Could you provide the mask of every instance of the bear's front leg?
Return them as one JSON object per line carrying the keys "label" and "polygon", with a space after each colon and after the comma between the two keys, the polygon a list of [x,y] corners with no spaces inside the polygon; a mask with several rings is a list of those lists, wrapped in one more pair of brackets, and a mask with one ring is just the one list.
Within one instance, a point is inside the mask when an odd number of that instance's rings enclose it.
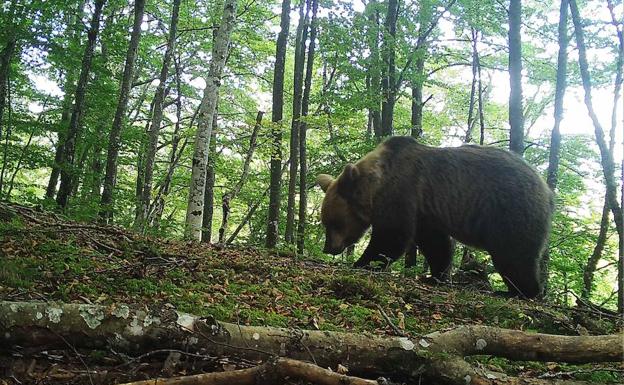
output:
{"label": "bear's front leg", "polygon": [[369,243],[368,247],[365,250],[361,257],[352,265],[356,268],[364,268],[374,270],[385,270],[393,260],[377,252]]}
{"label": "bear's front leg", "polygon": [[406,234],[404,230],[393,228],[377,227],[373,226],[371,237],[369,244],[362,255],[359,260],[354,263],[354,267],[358,268],[371,266],[370,268],[382,270],[386,269],[390,264],[404,254],[408,244],[412,238]]}

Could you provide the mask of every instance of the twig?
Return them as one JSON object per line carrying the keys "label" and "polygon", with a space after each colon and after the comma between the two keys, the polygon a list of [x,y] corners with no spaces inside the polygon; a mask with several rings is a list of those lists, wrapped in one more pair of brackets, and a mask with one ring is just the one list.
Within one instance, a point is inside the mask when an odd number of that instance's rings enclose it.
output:
{"label": "twig", "polygon": [[404,337],[406,336],[406,333],[395,325],[394,324],[379,304],[376,304],[377,308],[386,321],[391,327],[397,335]]}

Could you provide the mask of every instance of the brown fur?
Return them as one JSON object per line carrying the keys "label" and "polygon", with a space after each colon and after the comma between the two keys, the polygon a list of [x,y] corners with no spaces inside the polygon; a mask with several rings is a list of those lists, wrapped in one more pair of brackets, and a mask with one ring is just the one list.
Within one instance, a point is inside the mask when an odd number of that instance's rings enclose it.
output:
{"label": "brown fur", "polygon": [[466,146],[455,148],[434,148],[422,145],[408,137],[395,137],[387,140],[355,164],[348,164],[336,180],[327,175],[321,175],[316,179],[326,193],[321,210],[321,219],[326,228],[325,252],[337,254],[361,238],[368,227],[372,226],[371,242],[355,266],[365,266],[374,261],[379,261],[386,265],[401,256],[412,242],[418,246],[431,266],[432,274],[437,278],[444,278],[448,275],[453,251],[452,237],[465,244],[487,250],[492,257],[495,266],[512,293],[533,297],[541,292],[538,270],[539,261],[549,233],[553,203],[551,191],[537,173],[519,157],[507,151],[490,147]]}

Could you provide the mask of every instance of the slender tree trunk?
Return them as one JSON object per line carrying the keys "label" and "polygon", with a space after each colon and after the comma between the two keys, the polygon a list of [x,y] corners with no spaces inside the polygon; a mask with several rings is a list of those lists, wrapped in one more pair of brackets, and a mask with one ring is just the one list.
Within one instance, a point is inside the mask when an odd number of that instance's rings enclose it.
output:
{"label": "slender tree trunk", "polygon": [[86,88],[88,83],[92,59],[100,24],[100,17],[106,0],[96,0],[90,27],[88,34],[88,38],[83,55],[81,69],[74,98],[74,103],[67,132],[63,146],[63,151],[60,164],[61,164],[61,182],[57,196],[56,201],[59,207],[65,210],[72,188],[74,173],[74,162],[76,142],[82,129],[82,120],[85,107],[85,102]]}
{"label": "slender tree trunk", "polygon": [[471,89],[469,103],[469,108],[467,122],[467,129],[466,134],[464,139],[464,143],[470,143],[472,140],[472,131],[476,120],[474,116],[474,112],[476,103],[477,95],[478,72],[477,69],[478,55],[477,46],[478,32],[475,28],[471,28],[472,46],[472,62],[471,66],[472,74]]}
{"label": "slender tree trunk", "polygon": [[563,102],[566,86],[567,62],[567,48],[568,44],[567,27],[568,0],[561,0],[558,32],[559,54],[558,52],[557,66],[554,115],[554,126],[552,131],[549,155],[549,165],[547,173],[547,184],[554,192],[556,187],[559,162],[561,137],[560,134],[560,124],[563,117]]}
{"label": "slender tree trunk", "polygon": [[382,136],[391,136],[393,133],[393,117],[397,91],[396,82],[396,68],[395,64],[396,48],[396,30],[399,4],[398,0],[389,0],[384,26],[382,46],[383,71],[382,82],[382,95],[383,95],[381,116],[382,122],[381,132]]}
{"label": "slender tree trunk", "polygon": [[163,107],[165,95],[165,86],[167,82],[170,65],[175,45],[181,0],[174,0],[167,44],[159,77],[160,82],[155,93],[154,100],[154,106],[150,128],[148,135],[149,139],[144,162],[145,168],[143,179],[143,186],[140,204],[141,208],[137,221],[139,227],[144,227],[149,214],[151,200],[152,186],[154,167],[159,135],[163,114]]}
{"label": "slender tree trunk", "polygon": [[221,81],[221,76],[227,57],[231,33],[234,26],[236,11],[236,0],[225,0],[221,24],[217,32],[212,53],[206,88],[201,102],[192,165],[192,172],[186,216],[185,233],[185,238],[200,241],[201,236],[206,176],[206,170],[209,154],[209,149],[212,126],[212,119],[216,109],[218,93]]}
{"label": "slender tree trunk", "polygon": [[225,234],[227,230],[231,201],[237,197],[248,178],[250,165],[253,158],[253,155],[257,146],[257,139],[259,131],[261,127],[264,112],[258,111],[256,118],[256,122],[252,130],[249,142],[249,146],[243,165],[241,177],[233,188],[222,196],[222,221],[219,230],[218,244],[225,244]]}
{"label": "slender tree trunk", "polygon": [[218,114],[215,110],[213,117],[213,127],[211,133],[210,145],[208,162],[206,170],[206,183],[204,195],[204,211],[202,217],[202,231],[201,242],[210,244],[212,239],[212,228],[214,213],[214,203],[215,171],[215,166],[217,154],[216,151],[216,138],[218,119]]}
{"label": "slender tree trunk", "polygon": [[[624,33],[620,27],[621,23],[621,19],[615,14],[613,0],[607,0],[607,6],[609,10],[611,18],[611,24],[615,27],[618,40],[618,55],[616,75],[614,90],[614,97],[611,120],[610,139],[610,149],[612,155],[615,142],[615,132],[617,125],[617,113],[622,111],[619,100],[621,95],[622,87],[624,80]],[[624,315],[624,231],[619,231],[619,236],[618,249],[619,253],[618,262],[618,299],[617,304],[619,313]],[[624,159],[623,157],[621,168],[622,173],[621,178],[621,194],[620,209],[624,208]]]}
{"label": "slender tree trunk", "polygon": [[[566,86],[567,62],[567,48],[568,44],[567,27],[568,0],[561,0],[558,30],[558,38],[559,50],[557,62],[556,85],[555,96],[554,119],[554,126],[551,135],[551,140],[549,154],[549,163],[547,173],[547,183],[553,192],[556,190],[558,169],[559,165],[561,136],[560,133],[560,124],[563,117],[563,103]],[[540,262],[540,270],[541,280],[543,284],[543,294],[547,294],[548,288],[549,267],[550,255],[547,247]],[[602,247],[598,251],[599,255]]]}
{"label": "slender tree trunk", "polygon": [[103,221],[108,222],[112,220],[114,199],[114,191],[116,183],[117,169],[117,163],[120,146],[121,134],[124,124],[129,95],[137,53],[141,35],[141,26],[144,12],[145,0],[135,0],[134,17],[133,27],[127,53],[123,76],[121,81],[120,90],[117,107],[109,137],[106,165],[106,172],[104,180],[104,186],[101,199],[100,216]]}
{"label": "slender tree trunk", "polygon": [[[149,212],[147,221],[149,225],[157,229],[159,228],[165,204],[165,200],[169,192],[173,175],[179,163],[181,157],[188,142],[187,137],[180,147],[181,134],[180,134],[182,119],[182,100],[181,71],[179,61],[174,58],[176,89],[177,96],[176,99],[176,121],[172,140],[172,144],[169,156],[169,165],[163,181],[160,185],[157,193],[154,199],[150,204]],[[198,108],[192,116],[189,127],[193,126],[199,110]],[[211,146],[210,153],[214,152],[213,147],[215,142],[211,136]]]}
{"label": "slender tree trunk", "polygon": [[581,298],[585,299],[589,299],[591,293],[594,275],[598,262],[600,259],[606,243],[609,225],[609,214],[610,212],[608,204],[605,196],[605,200],[601,218],[599,234],[594,249],[585,266],[583,272],[583,287],[581,295]]}
{"label": "slender tree trunk", "polygon": [[415,78],[412,82],[411,126],[411,136],[415,138],[421,137],[423,132],[422,122],[423,120],[423,110],[424,106],[423,97],[423,89],[425,77],[424,71],[425,59],[424,50],[416,54],[417,56],[414,63],[415,69]]}
{"label": "slender tree trunk", "polygon": [[[305,247],[305,231],[307,215],[307,176],[308,172],[307,165],[307,124],[304,120],[300,126],[299,147],[300,168],[299,193],[299,204],[297,234],[297,253],[302,254]],[[308,115],[313,74],[315,50],[316,48],[315,43],[318,29],[317,22],[318,0],[312,0],[312,16],[310,38],[307,57],[305,80],[305,86],[303,94],[302,107],[302,115],[305,119]]]}
{"label": "slender tree trunk", "polygon": [[11,1],[9,7],[7,21],[8,21],[7,25],[3,26],[6,44],[5,45],[0,52],[0,141],[3,136],[3,123],[4,111],[6,107],[9,82],[11,60],[15,53],[17,46],[17,39],[15,35],[15,29],[13,21],[15,17],[15,13],[17,1]]}
{"label": "slender tree trunk", "polygon": [[369,95],[371,107],[369,107],[369,114],[371,118],[372,130],[376,139],[382,138],[382,124],[380,100],[381,90],[381,61],[379,49],[379,36],[380,32],[378,4],[377,0],[371,0],[367,6],[368,17],[369,21],[368,23],[369,27],[367,35],[368,39],[368,47],[371,53],[370,58],[368,72],[370,80]]}
{"label": "slender tree trunk", "polygon": [[524,153],[524,121],[522,103],[522,79],[521,75],[522,67],[521,36],[521,0],[510,0],[509,17],[509,64],[510,84],[509,113],[510,135],[510,150],[520,155]]}
{"label": "slender tree trunk", "polygon": [[11,60],[16,49],[17,43],[15,37],[10,37],[7,43],[0,53],[0,138],[2,138],[3,128],[3,121],[4,111],[6,107],[7,101],[8,86],[10,67]]}
{"label": "slender tree trunk", "polygon": [[[604,136],[603,128],[596,115],[593,106],[591,92],[591,80],[588,68],[587,56],[584,38],[583,25],[582,25],[576,0],[569,0],[570,9],[575,31],[576,40],[579,53],[579,66],[585,95],[584,100],[590,117],[594,126],[596,141],[600,151],[602,167],[606,186],[606,194],[609,207],[613,214],[619,238],[620,262],[622,259],[622,251],[624,240],[622,209],[617,197],[617,185],[615,179],[615,168],[612,151],[609,149]],[[624,283],[619,279],[618,307],[620,308],[624,307]],[[619,278],[623,274],[619,272]]]}
{"label": "slender tree trunk", "polygon": [[482,84],[481,69],[480,62],[478,62],[478,69],[477,67],[478,75],[478,110],[479,114],[480,134],[479,144],[482,145],[484,144],[485,129],[484,108],[483,96],[484,90]]}
{"label": "slender tree trunk", "polygon": [[584,100],[589,114],[594,126],[596,141],[600,151],[602,167],[607,190],[607,199],[615,220],[617,232],[621,238],[623,233],[622,228],[622,211],[617,196],[617,185],[615,180],[613,156],[605,140],[604,132],[602,126],[595,113],[593,106],[591,92],[591,80],[588,68],[587,55],[585,46],[583,29],[576,0],[569,0],[571,14],[575,29],[575,33],[579,55],[579,66],[585,94]]}
{"label": "slender tree trunk", "polygon": [[274,248],[277,244],[279,233],[279,222],[281,183],[282,151],[282,130],[281,123],[283,116],[283,104],[285,61],[290,20],[290,0],[283,0],[282,4],[281,19],[280,23],[281,29],[278,35],[276,47],[276,59],[274,73],[272,96],[272,146],[270,166],[270,174],[269,205],[267,223],[267,233],[265,241],[266,248]]}
{"label": "slender tree trunk", "polygon": [[[310,4],[310,0],[301,1],[299,13],[299,23],[297,30],[295,45],[295,57],[293,87],[293,99],[292,118],[290,136],[290,153],[289,155],[290,163],[286,219],[285,238],[285,242],[291,245],[294,241],[295,217],[295,204],[299,149],[299,136],[303,86],[303,81],[305,68],[305,48],[308,32]],[[304,5],[306,9],[304,18]]]}

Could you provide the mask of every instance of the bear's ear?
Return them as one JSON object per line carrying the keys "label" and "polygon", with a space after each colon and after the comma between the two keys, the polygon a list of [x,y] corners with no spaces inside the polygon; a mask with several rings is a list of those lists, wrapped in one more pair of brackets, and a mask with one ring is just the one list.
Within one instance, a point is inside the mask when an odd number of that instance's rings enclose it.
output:
{"label": "bear's ear", "polygon": [[320,186],[323,191],[326,192],[329,187],[334,180],[335,179],[331,176],[327,174],[319,174],[316,179],[316,183]]}
{"label": "bear's ear", "polygon": [[357,183],[360,177],[360,171],[355,165],[351,164],[347,164],[344,169],[341,175],[338,179],[338,190],[340,194],[347,198],[352,197],[354,193],[358,183]]}

